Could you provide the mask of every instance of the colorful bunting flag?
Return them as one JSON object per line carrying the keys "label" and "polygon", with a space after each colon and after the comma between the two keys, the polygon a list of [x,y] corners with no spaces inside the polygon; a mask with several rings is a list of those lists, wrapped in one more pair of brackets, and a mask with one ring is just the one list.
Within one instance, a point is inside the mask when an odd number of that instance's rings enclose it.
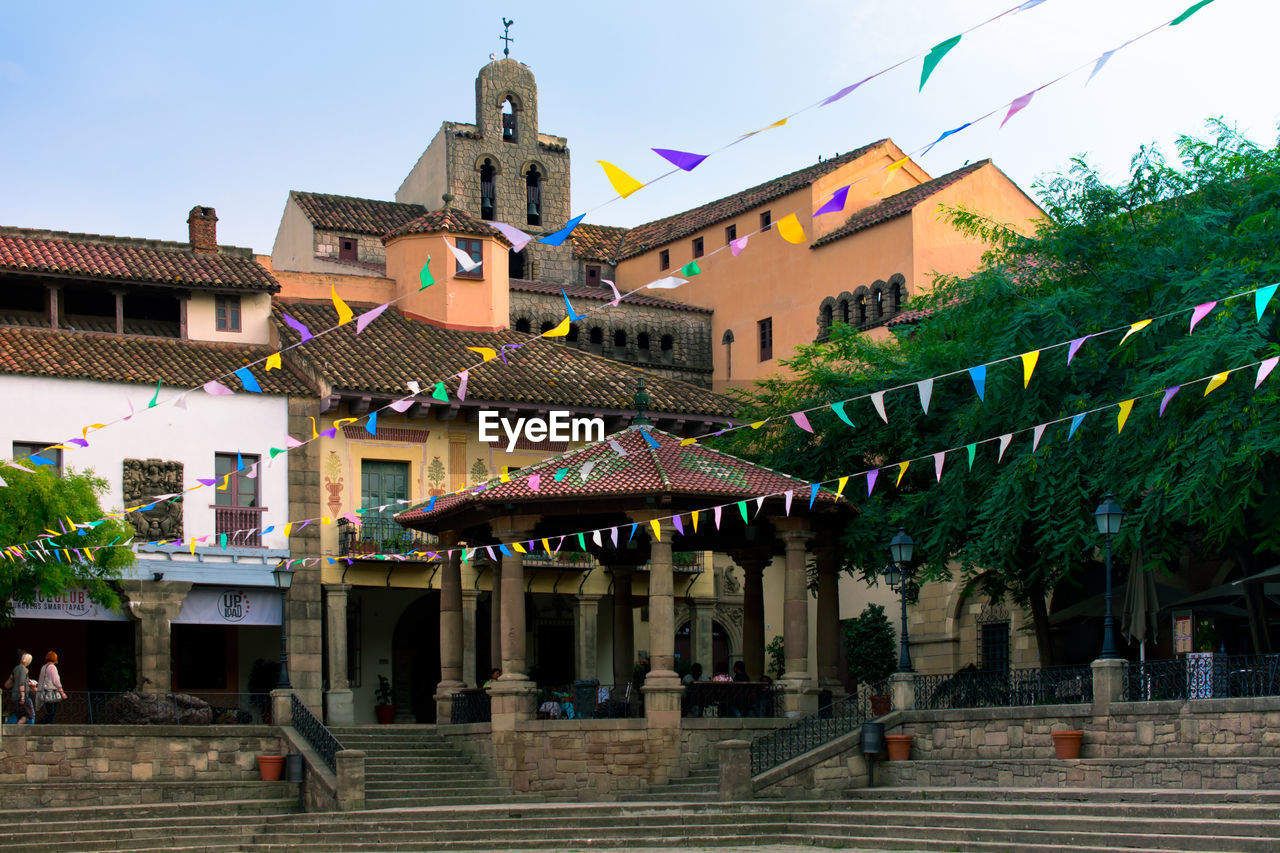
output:
{"label": "colorful bunting flag", "polygon": [[570,330],[570,318],[566,316],[557,326],[542,333],[540,337],[548,338],[559,337],[563,337],[567,336]]}
{"label": "colorful bunting flag", "polygon": [[350,321],[355,314],[337,294],[335,286],[331,285],[331,296],[334,307],[338,315],[338,325],[343,325]]}
{"label": "colorful bunting flag", "polygon": [[935,465],[935,477],[937,482],[941,482],[940,481],[945,461],[945,451],[941,451],[933,454]]}
{"label": "colorful bunting flag", "polygon": [[1136,322],[1131,325],[1118,346],[1122,345],[1133,335],[1148,327],[1152,321],[1151,319],[1148,319]]}
{"label": "colorful bunting flag", "polygon": [[448,395],[443,381],[438,381],[434,387],[431,396],[434,399],[444,402],[448,402]]}
{"label": "colorful bunting flag", "polygon": [[920,381],[917,385],[920,402],[922,407],[923,413],[927,415],[931,399],[934,384],[934,380],[931,378]]}
{"label": "colorful bunting flag", "polygon": [[1159,408],[1158,417],[1162,417],[1169,402],[1178,392],[1179,392],[1181,385],[1175,385],[1165,390]]}
{"label": "colorful bunting flag", "polygon": [[458,374],[459,378],[459,382],[457,392],[457,397],[460,402],[464,402],[466,398],[466,394],[469,381],[469,371],[463,370]]}
{"label": "colorful bunting flag", "polygon": [[640,430],[642,436],[650,448],[659,449],[662,445],[646,430]]}
{"label": "colorful bunting flag", "polygon": [[378,413],[375,411],[369,415],[365,428],[370,435],[376,436],[377,430],[377,423]]}
{"label": "colorful bunting flag", "polygon": [[492,221],[488,223],[506,237],[511,244],[513,251],[520,252],[533,239],[532,236],[519,229],[505,223]]}
{"label": "colorful bunting flag", "polygon": [[696,260],[692,260],[682,267],[679,274],[690,278],[695,276],[701,274],[701,270]]}
{"label": "colorful bunting flag", "polygon": [[1195,306],[1192,313],[1188,334],[1192,334],[1197,324],[1206,316],[1210,313],[1217,304],[1216,300]]}
{"label": "colorful bunting flag", "polygon": [[530,474],[527,481],[530,490],[536,492],[540,490],[540,474]]}
{"label": "colorful bunting flag", "polygon": [[538,242],[548,245],[557,246],[561,245],[581,222],[585,215],[585,213],[569,220],[565,226],[557,231],[539,238]]}
{"label": "colorful bunting flag", "polygon": [[1123,430],[1135,402],[1135,399],[1130,399],[1119,403],[1117,419],[1117,435]]}
{"label": "colorful bunting flag", "polygon": [[810,491],[809,508],[812,509],[821,486],[817,483],[813,483],[810,487]]}
{"label": "colorful bunting flag", "polygon": [[1034,372],[1040,354],[1039,350],[1023,353],[1020,357],[1022,362],[1024,377],[1024,389],[1029,386],[1029,382]]}
{"label": "colorful bunting flag", "polygon": [[661,525],[657,519],[651,519],[649,523],[654,533],[655,538],[659,542],[661,542]]}
{"label": "colorful bunting flag", "polygon": [[154,408],[158,403],[158,399],[161,389],[161,380],[157,380],[155,394],[148,404],[148,408]]}
{"label": "colorful bunting flag", "polygon": [[1261,321],[1264,312],[1266,308],[1276,292],[1277,288],[1280,288],[1280,283],[1276,283],[1259,289],[1255,293],[1255,307],[1257,320]]}
{"label": "colorful bunting flag", "polygon": [[750,234],[733,240],[729,244],[732,256],[737,257],[747,247]]}
{"label": "colorful bunting flag", "polygon": [[473,346],[465,348],[482,356],[483,362],[489,362],[497,356],[497,352],[494,348],[479,346]]}
{"label": "colorful bunting flag", "polygon": [[878,477],[879,469],[874,469],[866,473],[867,485],[867,491],[868,497],[872,495]]}
{"label": "colorful bunting flag", "polygon": [[622,297],[613,281],[601,279],[603,283],[609,286],[613,294],[613,299],[607,304],[610,306],[617,306]]}
{"label": "colorful bunting flag", "polygon": [[281,354],[277,352],[268,356],[265,363],[264,371],[268,372],[274,369],[281,369]]}
{"label": "colorful bunting flag", "polygon": [[884,175],[884,180],[880,188],[872,195],[879,196],[887,186],[893,174],[904,166],[910,159],[909,155],[896,161],[886,168]]}
{"label": "colorful bunting flag", "polygon": [[1080,338],[1075,339],[1070,342],[1068,352],[1067,363],[1069,366],[1080,348],[1092,335],[1087,335]]}
{"label": "colorful bunting flag", "polygon": [[215,396],[222,396],[233,395],[234,393],[231,389],[216,380],[211,380],[202,386],[204,391],[209,394]]}
{"label": "colorful bunting flag", "polygon": [[739,501],[737,503],[742,519],[745,524],[749,522],[745,501]]}
{"label": "colorful bunting flag", "polygon": [[1181,24],[1205,6],[1209,5],[1214,0],[1200,0],[1188,8],[1178,16],[1170,22],[1170,26],[1176,26]]}
{"label": "colorful bunting flag", "polygon": [[999,437],[999,445],[997,463],[1001,462],[1004,453],[1010,445],[1012,438],[1012,434],[1004,434]]}
{"label": "colorful bunting flag", "polygon": [[1039,424],[1033,428],[1033,453],[1037,448],[1048,424]]}
{"label": "colorful bunting flag", "polygon": [[681,516],[678,514],[672,517],[672,522],[676,530],[680,535],[684,534],[683,524]]}
{"label": "colorful bunting flag", "polygon": [[[698,527],[700,514],[700,510],[693,510],[691,513],[692,526],[695,533],[698,531]],[[616,544],[616,528],[615,530],[615,546]]]}
{"label": "colorful bunting flag", "polygon": [[968,371],[980,401],[985,401],[985,383],[987,371],[986,365],[981,365],[969,369]]}
{"label": "colorful bunting flag", "polygon": [[645,185],[615,165],[606,161],[598,160],[597,163],[601,165],[607,178],[620,197],[625,199]]}
{"label": "colorful bunting flag", "polygon": [[818,106],[825,106],[837,102],[854,91],[859,87],[873,78],[882,72],[877,73],[857,82],[844,87],[821,102]]}
{"label": "colorful bunting flag", "polygon": [[817,210],[813,214],[815,217],[829,213],[839,212],[844,209],[850,187],[846,185],[834,191],[831,198],[826,202]]}
{"label": "colorful bunting flag", "polygon": [[831,404],[831,408],[838,417],[849,426],[851,427],[855,426],[845,411],[845,402],[839,402]]}
{"label": "colorful bunting flag", "polygon": [[1212,376],[1207,385],[1203,395],[1207,397],[1210,393],[1223,385],[1228,379],[1230,371],[1225,371]]}
{"label": "colorful bunting flag", "polygon": [[299,333],[302,343],[304,343],[313,337],[306,325],[286,314],[281,314],[285,323]]}
{"label": "colorful bunting flag", "polygon": [[687,280],[672,276],[661,278],[646,285],[641,289],[675,289],[688,282]]}
{"label": "colorful bunting flag", "polygon": [[794,244],[800,244],[805,242],[806,238],[803,228],[798,219],[796,213],[791,213],[777,223],[778,232],[781,237],[788,242]]}
{"label": "colorful bunting flag", "polygon": [[956,35],[934,46],[924,59],[918,91],[921,91],[941,59],[961,41],[962,35]]}
{"label": "colorful bunting flag", "polygon": [[794,412],[791,416],[798,427],[812,434],[814,431],[805,413],[803,412]]}
{"label": "colorful bunting flag", "polygon": [[361,334],[369,324],[386,310],[390,303],[384,303],[360,315],[356,320],[356,334]]}
{"label": "colorful bunting flag", "polygon": [[1034,90],[1016,98],[1010,103],[1009,108],[1004,118],[999,126],[1001,128],[1015,115],[1027,106],[1028,106],[1037,90]]}
{"label": "colorful bunting flag", "polygon": [[960,132],[971,126],[972,122],[966,122],[965,124],[943,132],[939,137],[932,142],[921,152],[921,156],[927,155],[932,148],[950,136]]}
{"label": "colorful bunting flag", "polygon": [[1070,425],[1068,439],[1070,441],[1088,413],[1081,413],[1074,416]]}
{"label": "colorful bunting flag", "polygon": [[1260,385],[1274,369],[1280,360],[1280,357],[1272,357],[1262,361],[1259,365],[1257,375],[1255,382],[1255,389],[1259,387]]}
{"label": "colorful bunting flag", "polygon": [[691,171],[703,162],[710,155],[703,155],[671,149],[653,148],[653,151],[683,171]]}
{"label": "colorful bunting flag", "polygon": [[884,391],[878,391],[871,394],[870,398],[874,408],[883,421],[887,424],[889,422],[885,408],[884,401]]}
{"label": "colorful bunting flag", "polygon": [[472,273],[482,265],[482,260],[475,260],[471,254],[446,240],[445,244],[447,248],[455,258],[458,265],[464,273]]}
{"label": "colorful bunting flag", "polygon": [[247,367],[242,367],[235,370],[234,373],[241,382],[245,390],[252,393],[262,393],[262,388]]}
{"label": "colorful bunting flag", "polygon": [[567,296],[565,289],[562,286],[561,291],[566,307],[568,315],[571,321],[577,321],[585,318],[586,315],[578,314],[573,308]]}
{"label": "colorful bunting flag", "polygon": [[794,490],[788,490],[784,492],[784,512],[786,516],[789,516],[794,494]]}
{"label": "colorful bunting flag", "polygon": [[428,255],[420,271],[420,283],[419,292],[434,284],[434,279],[430,269],[431,256]]}
{"label": "colorful bunting flag", "polygon": [[898,465],[899,471],[897,479],[895,483],[895,487],[899,486],[910,464],[910,460],[899,462]]}
{"label": "colorful bunting flag", "polygon": [[721,523],[721,514],[722,506],[714,506],[713,511],[714,521],[716,529],[719,530]]}

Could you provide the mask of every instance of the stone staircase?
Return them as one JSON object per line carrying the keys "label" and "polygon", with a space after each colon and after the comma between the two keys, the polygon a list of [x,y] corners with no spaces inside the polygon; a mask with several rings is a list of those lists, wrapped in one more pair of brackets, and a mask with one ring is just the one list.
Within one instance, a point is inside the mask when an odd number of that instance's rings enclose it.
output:
{"label": "stone staircase", "polygon": [[372,727],[340,727],[330,729],[344,748],[365,751],[365,804],[367,809],[395,809],[495,804],[510,801],[513,793],[438,734],[433,726],[411,725],[385,725]]}
{"label": "stone staircase", "polygon": [[984,851],[1007,853],[1102,853],[1109,850],[1130,853],[1270,853],[1280,848],[1280,791],[1249,791],[947,788],[943,789],[859,789],[835,801],[755,801],[747,803],[637,803],[457,805],[341,813],[260,815],[212,814],[194,805],[180,815],[115,809],[111,816],[78,809],[76,814],[4,814],[1,838],[9,851],[205,850],[210,851],[365,851],[371,849],[434,851],[594,850],[708,848],[786,845],[884,851]]}
{"label": "stone staircase", "polygon": [[620,801],[631,802],[715,803],[719,801],[719,764],[692,769],[687,777],[680,779],[674,779],[664,785],[656,787],[647,792],[627,793],[618,797]]}

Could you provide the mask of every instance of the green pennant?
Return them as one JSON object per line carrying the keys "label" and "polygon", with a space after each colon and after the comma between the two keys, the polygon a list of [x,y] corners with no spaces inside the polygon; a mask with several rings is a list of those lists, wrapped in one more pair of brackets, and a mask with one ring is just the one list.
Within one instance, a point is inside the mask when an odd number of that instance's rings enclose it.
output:
{"label": "green pennant", "polygon": [[557,482],[562,482],[567,474],[568,472],[568,467],[564,467],[557,470],[554,475],[554,480]]}
{"label": "green pennant", "polygon": [[287,452],[285,449],[272,447],[269,451],[270,458],[273,459],[280,454]]}
{"label": "green pennant", "polygon": [[746,506],[745,501],[739,501],[737,505],[740,511],[744,523],[748,523],[748,515]]}
{"label": "green pennant", "polygon": [[581,548],[585,553],[586,550],[586,546],[583,532],[576,533],[579,544]]}
{"label": "green pennant", "polygon": [[938,44],[931,49],[928,55],[924,58],[919,88],[921,90],[942,58],[961,41],[961,35],[957,35]]}
{"label": "green pennant", "polygon": [[969,470],[971,470],[975,459],[976,443],[967,444],[968,458],[968,464]]}
{"label": "green pennant", "polygon": [[436,383],[431,395],[433,399],[448,402],[448,395],[442,380]]}
{"label": "green pennant", "polygon": [[157,382],[155,394],[148,404],[148,408],[154,408],[158,403],[158,399],[161,388],[162,380],[157,379]]}
{"label": "green pennant", "polygon": [[680,271],[681,275],[688,277],[699,275],[701,272],[700,268],[695,260],[683,266]]}
{"label": "green pennant", "polygon": [[420,272],[420,278],[421,284],[419,291],[423,290],[435,283],[429,267],[431,259],[429,255]]}
{"label": "green pennant", "polygon": [[1170,26],[1177,26],[1189,18],[1202,8],[1214,0],[1200,0],[1200,2],[1195,3],[1170,22]]}

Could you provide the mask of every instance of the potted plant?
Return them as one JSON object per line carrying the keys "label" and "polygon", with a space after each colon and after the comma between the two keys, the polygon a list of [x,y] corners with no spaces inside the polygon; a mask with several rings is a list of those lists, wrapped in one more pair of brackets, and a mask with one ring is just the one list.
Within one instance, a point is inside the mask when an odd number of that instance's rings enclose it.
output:
{"label": "potted plant", "polygon": [[1078,759],[1080,755],[1083,734],[1083,730],[1055,730],[1050,733],[1054,742],[1055,754],[1058,759]]}
{"label": "potted plant", "polygon": [[379,685],[375,690],[375,705],[374,710],[378,724],[389,724],[393,722],[395,715],[395,709],[392,698],[392,688],[390,682],[385,676],[380,674],[378,678]]}
{"label": "potted plant", "polygon": [[865,685],[872,690],[871,700],[872,712],[877,717],[887,714],[891,709],[890,697],[887,691],[887,680],[896,667],[895,654],[896,637],[894,630],[881,605],[871,603],[867,605],[858,617],[845,621],[844,642],[849,677],[860,686]]}

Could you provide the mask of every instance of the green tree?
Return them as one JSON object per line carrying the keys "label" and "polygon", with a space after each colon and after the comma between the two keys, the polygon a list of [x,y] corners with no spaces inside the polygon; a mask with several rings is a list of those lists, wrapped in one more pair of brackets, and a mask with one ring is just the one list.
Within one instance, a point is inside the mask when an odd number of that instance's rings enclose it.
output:
{"label": "green tree", "polygon": [[32,543],[51,530],[59,534],[45,539],[43,548],[31,547],[25,559],[0,558],[0,619],[11,616],[13,602],[32,603],[38,594],[54,596],[70,588],[85,588],[92,599],[110,607],[118,607],[119,599],[110,581],[119,576],[120,569],[134,562],[130,548],[105,546],[129,542],[133,529],[119,520],[108,520],[92,528],[73,529],[67,520],[100,519],[104,514],[97,497],[107,489],[107,483],[90,472],[67,472],[61,477],[44,467],[29,473],[12,468],[3,469],[7,487],[0,488],[0,549]]}
{"label": "green tree", "polygon": [[874,685],[885,681],[896,670],[896,635],[882,605],[869,602],[860,615],[845,623],[844,640],[848,670],[851,679],[860,685]]}
{"label": "green tree", "polygon": [[[886,425],[865,398],[848,405],[852,430],[828,410],[810,415],[816,435],[795,429],[785,417],[764,429],[733,433],[732,449],[816,481],[955,448],[937,484],[931,459],[914,465],[895,489],[896,472],[884,471],[870,499],[862,479],[847,488],[862,514],[843,534],[848,569],[870,573],[883,564],[890,535],[902,524],[915,536],[922,580],[959,577],[988,595],[1007,594],[1031,613],[1042,664],[1053,660],[1045,601],[1050,590],[1094,561],[1100,541],[1090,514],[1105,493],[1113,493],[1129,513],[1114,546],[1121,556],[1140,543],[1148,567],[1174,570],[1180,561],[1233,560],[1246,575],[1280,561],[1280,433],[1273,425],[1279,387],[1273,379],[1254,392],[1254,370],[1243,371],[1205,398],[1203,383],[1174,396],[1161,418],[1158,398],[1139,399],[1120,435],[1114,408],[1087,416],[1072,440],[1064,423],[1048,428],[1034,453],[1028,434],[1019,434],[999,463],[993,443],[979,446],[970,469],[965,445],[1147,394],[1277,354],[1275,307],[1257,322],[1252,297],[1222,303],[1223,296],[1280,281],[1280,150],[1260,148],[1217,121],[1208,139],[1181,138],[1178,165],[1169,165],[1153,147],[1139,150],[1126,183],[1111,187],[1081,159],[1067,172],[1036,185],[1048,217],[1029,238],[964,210],[949,212],[957,228],[986,237],[994,245],[979,272],[965,279],[938,277],[931,293],[911,303],[932,313],[909,333],[884,342],[837,325],[828,343],[801,347],[787,363],[794,376],[764,382],[746,402],[744,415],[751,420],[885,390]],[[1025,391],[1020,353],[1175,311],[1119,345],[1120,333],[1086,341],[1069,366],[1064,349],[1043,352]],[[966,369],[1002,358],[1011,360],[989,368],[982,402]],[[915,382],[949,373],[935,382],[928,414],[923,413]],[[1191,307],[1212,301],[1220,304],[1188,335]],[[1255,617],[1255,646],[1265,650],[1270,641]]]}

